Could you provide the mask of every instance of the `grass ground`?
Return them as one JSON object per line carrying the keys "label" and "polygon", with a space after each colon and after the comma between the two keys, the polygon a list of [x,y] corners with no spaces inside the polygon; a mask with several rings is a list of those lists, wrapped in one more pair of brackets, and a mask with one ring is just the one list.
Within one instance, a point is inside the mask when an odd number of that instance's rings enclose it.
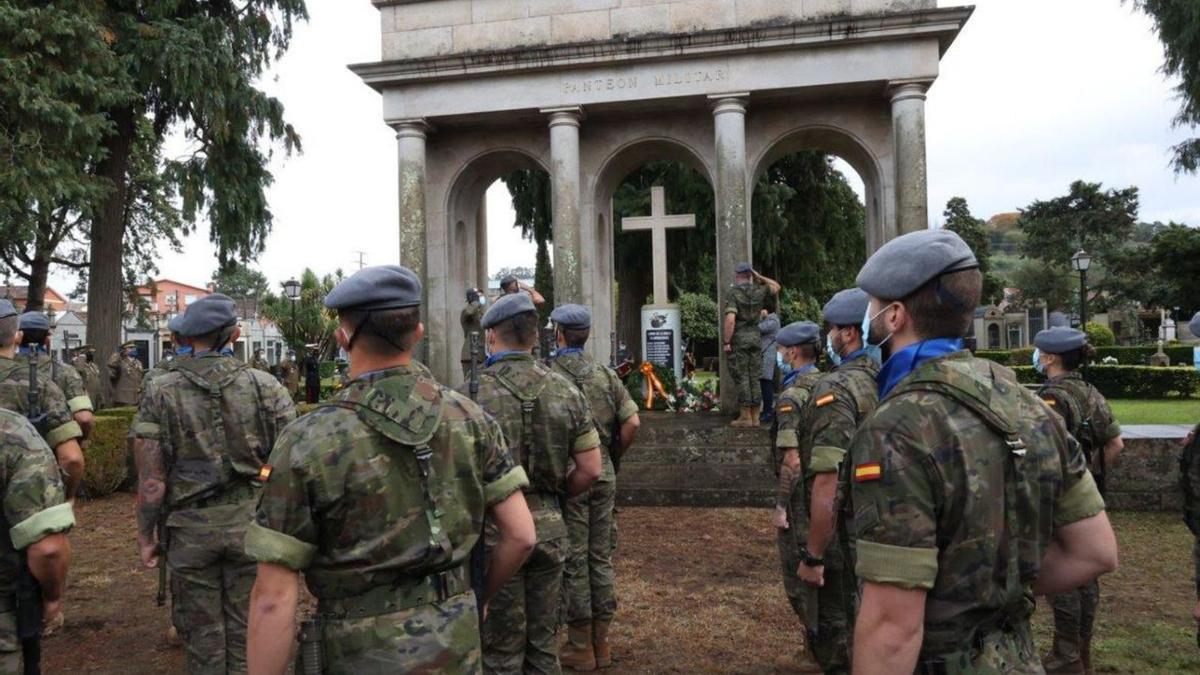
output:
{"label": "grass ground", "polygon": [[[620,511],[620,549],[616,563],[620,604],[612,637],[619,663],[612,673],[769,673],[775,657],[796,645],[795,621],[781,588],[775,539],[764,509],[625,508]],[[183,651],[163,645],[168,612],[153,605],[156,574],[142,570],[135,560],[132,496],[117,496],[78,504],[78,526],[72,535],[74,553],[66,607],[67,627],[45,643],[44,671],[56,673],[183,673]],[[1115,513],[1113,519],[1121,545],[1121,570],[1104,579],[1094,650],[1098,673],[1157,673],[1200,672],[1200,654],[1190,613],[1193,602],[1190,536],[1175,514]],[[1043,605],[1034,620],[1041,648],[1049,644],[1050,614]]]}
{"label": "grass ground", "polygon": [[1109,401],[1116,417],[1122,425],[1149,424],[1182,424],[1193,425],[1200,422],[1200,399],[1170,400],[1141,400],[1115,399]]}

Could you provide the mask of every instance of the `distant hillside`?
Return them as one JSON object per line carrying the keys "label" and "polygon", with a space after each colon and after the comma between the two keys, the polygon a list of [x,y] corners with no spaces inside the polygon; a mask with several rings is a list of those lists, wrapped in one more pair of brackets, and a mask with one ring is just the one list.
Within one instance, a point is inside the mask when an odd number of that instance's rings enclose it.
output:
{"label": "distant hillside", "polygon": [[993,256],[999,255],[1016,256],[1020,254],[1020,246],[1024,236],[1018,226],[1020,216],[1019,212],[1007,212],[994,215],[986,222],[990,248]]}

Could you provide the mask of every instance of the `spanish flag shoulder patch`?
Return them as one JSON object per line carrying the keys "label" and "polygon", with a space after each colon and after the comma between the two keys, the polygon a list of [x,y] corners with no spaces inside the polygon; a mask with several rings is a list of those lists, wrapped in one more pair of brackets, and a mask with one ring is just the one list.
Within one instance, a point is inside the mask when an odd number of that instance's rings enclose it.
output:
{"label": "spanish flag shoulder patch", "polygon": [[257,480],[264,483],[268,481],[273,469],[272,465],[264,464],[260,469],[259,474],[258,472]]}
{"label": "spanish flag shoulder patch", "polygon": [[817,407],[823,407],[829,405],[835,401],[835,395],[831,393],[823,396],[819,398],[814,402]]}
{"label": "spanish flag shoulder patch", "polygon": [[786,414],[791,413],[795,410],[794,406],[791,404],[781,404],[778,409],[778,413],[782,414]]}
{"label": "spanish flag shoulder patch", "polygon": [[857,465],[854,470],[854,476],[855,482],[865,482],[879,480],[882,474],[882,468],[880,463],[875,462]]}

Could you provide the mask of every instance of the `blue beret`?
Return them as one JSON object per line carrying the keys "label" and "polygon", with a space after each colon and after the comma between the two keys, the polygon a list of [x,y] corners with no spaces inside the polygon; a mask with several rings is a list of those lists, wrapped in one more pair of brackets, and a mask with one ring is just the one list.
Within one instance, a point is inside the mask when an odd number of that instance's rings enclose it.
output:
{"label": "blue beret", "polygon": [[1073,351],[1082,348],[1087,342],[1087,335],[1082,331],[1067,327],[1054,327],[1040,332],[1035,336],[1034,343],[1039,350],[1051,354],[1060,354]]}
{"label": "blue beret", "polygon": [[48,316],[42,312],[34,311],[22,313],[20,318],[19,329],[23,331],[34,330],[41,330],[45,331],[50,329],[50,324]]}
{"label": "blue beret", "polygon": [[592,319],[590,310],[586,307],[576,304],[567,304],[556,308],[551,315],[551,320],[557,324],[565,328],[574,329],[583,329],[590,328]]}
{"label": "blue beret", "polygon": [[1070,327],[1070,319],[1065,313],[1055,311],[1057,312],[1051,312],[1048,317],[1048,321],[1049,327]]}
{"label": "blue beret", "polygon": [[185,314],[177,314],[168,321],[168,329],[171,333],[182,334],[183,330]]}
{"label": "blue beret", "polygon": [[1197,312],[1190,322],[1188,326],[1191,333],[1194,337],[1200,338],[1200,312]]}
{"label": "blue beret", "polygon": [[826,323],[839,326],[860,326],[867,311],[869,303],[869,298],[866,292],[858,288],[852,288],[843,290],[834,295],[826,304],[823,309],[823,316]]}
{"label": "blue beret", "polygon": [[869,258],[859,273],[856,283],[871,296],[885,300],[894,300],[907,297],[932,280],[945,274],[979,268],[979,264],[970,247],[955,232],[944,229],[934,229],[914,232],[900,236],[885,244]]}
{"label": "blue beret", "polygon": [[536,308],[530,296],[526,293],[516,293],[501,296],[487,311],[481,321],[481,328],[489,329],[518,315],[528,312],[535,312]]}
{"label": "blue beret", "polygon": [[232,325],[237,322],[237,305],[233,299],[223,294],[215,293],[201,298],[187,307],[183,320],[178,322],[179,334],[186,337],[193,337],[204,336]]}
{"label": "blue beret", "polygon": [[18,315],[18,313],[11,301],[7,299],[0,299],[0,319],[6,319]]}
{"label": "blue beret", "polygon": [[801,321],[790,324],[779,331],[776,337],[778,344],[787,347],[819,342],[821,335],[820,328],[817,324],[807,321]]}
{"label": "blue beret", "polygon": [[753,270],[751,263],[747,262],[741,262],[736,265],[735,270],[735,274],[750,274]]}
{"label": "blue beret", "polygon": [[344,280],[331,290],[324,300],[325,307],[336,310],[364,311],[400,309],[420,306],[422,302],[422,284],[414,272],[402,266],[396,265],[365,267]]}

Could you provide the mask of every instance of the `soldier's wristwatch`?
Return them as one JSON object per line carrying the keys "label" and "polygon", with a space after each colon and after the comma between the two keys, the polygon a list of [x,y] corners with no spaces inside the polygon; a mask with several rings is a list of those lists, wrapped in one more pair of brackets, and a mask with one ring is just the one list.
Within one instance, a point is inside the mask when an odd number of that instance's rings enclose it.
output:
{"label": "soldier's wristwatch", "polygon": [[825,562],[823,558],[819,558],[813,555],[808,550],[806,546],[801,549],[801,559],[804,564],[809,567],[817,567],[824,566]]}

